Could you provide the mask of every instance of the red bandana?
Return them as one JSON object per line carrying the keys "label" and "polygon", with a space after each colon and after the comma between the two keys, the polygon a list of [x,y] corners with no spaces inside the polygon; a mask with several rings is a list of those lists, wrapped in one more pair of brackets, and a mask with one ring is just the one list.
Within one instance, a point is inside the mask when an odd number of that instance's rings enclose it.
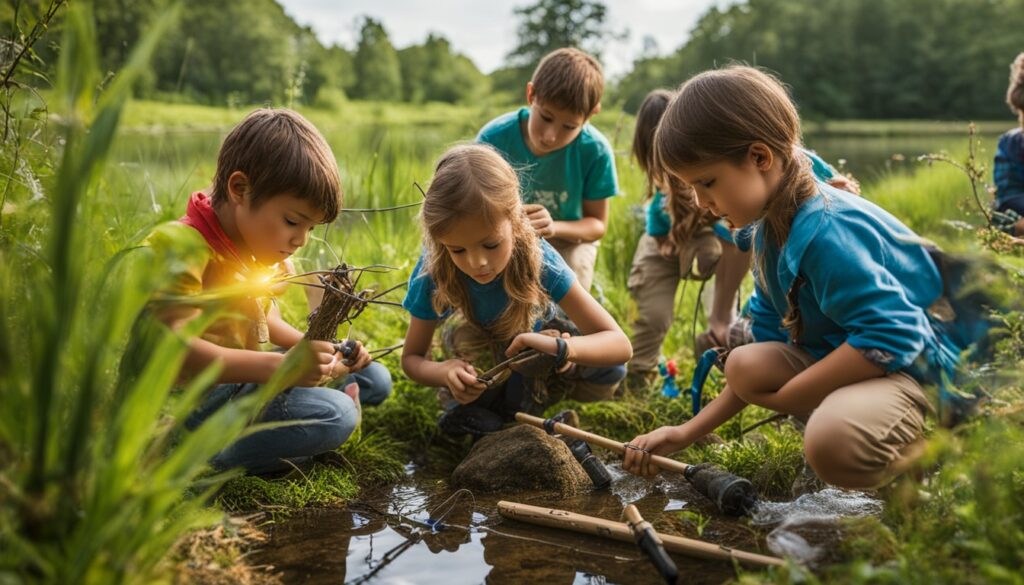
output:
{"label": "red bandana", "polygon": [[235,261],[243,265],[245,264],[233,242],[223,229],[207,195],[201,192],[194,192],[188,202],[186,215],[181,217],[179,221],[197,230],[216,253],[226,259]]}

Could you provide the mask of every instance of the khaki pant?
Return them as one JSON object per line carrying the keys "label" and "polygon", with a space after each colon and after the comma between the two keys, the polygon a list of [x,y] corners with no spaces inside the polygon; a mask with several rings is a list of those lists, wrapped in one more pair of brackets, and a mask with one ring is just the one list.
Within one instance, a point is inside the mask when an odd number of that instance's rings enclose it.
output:
{"label": "khaki pant", "polygon": [[[878,487],[906,471],[923,452],[926,443],[922,436],[927,412],[932,409],[919,383],[905,373],[892,373],[837,389],[828,395],[811,414],[807,422],[804,438],[806,459],[817,475],[828,484],[850,489],[861,489]],[[758,349],[776,352],[798,373],[815,363],[813,357],[797,347],[779,342],[756,343]]]}
{"label": "khaki pant", "polygon": [[657,366],[662,344],[673,322],[676,291],[681,277],[704,281],[713,274],[722,250],[720,241],[709,228],[698,232],[676,258],[666,258],[660,254],[656,238],[646,234],[641,237],[635,253],[627,285],[637,306],[637,316],[632,325],[633,356],[629,364],[630,372],[645,372],[653,370]]}
{"label": "khaki pant", "polygon": [[[494,400],[520,406],[535,412],[540,412],[546,407],[561,400],[568,399],[584,402],[590,402],[613,399],[615,391],[625,376],[625,366],[595,367],[577,365],[565,373],[553,374],[545,379],[529,379],[527,385],[533,396],[524,396],[522,401],[516,397],[505,398],[499,397]],[[470,363],[482,373],[505,359],[504,353],[505,347],[495,343],[488,334],[476,325],[456,315],[446,321],[440,332],[442,349],[446,358],[460,358]],[[448,397],[446,389],[440,396],[443,403]]]}
{"label": "khaki pant", "polygon": [[598,248],[598,242],[589,242],[575,243],[556,238],[547,240],[563,258],[576,275],[579,282],[585,291],[589,292],[593,282]]}

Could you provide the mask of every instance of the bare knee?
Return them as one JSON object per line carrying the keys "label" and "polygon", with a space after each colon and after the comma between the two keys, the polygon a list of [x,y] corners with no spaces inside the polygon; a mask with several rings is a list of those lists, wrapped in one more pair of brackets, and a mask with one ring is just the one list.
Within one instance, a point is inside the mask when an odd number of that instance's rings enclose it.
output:
{"label": "bare knee", "polygon": [[754,383],[755,379],[754,372],[757,372],[763,361],[755,344],[735,348],[729,353],[724,370],[725,376],[729,386],[736,395],[747,403],[758,404],[758,395],[764,390]]}

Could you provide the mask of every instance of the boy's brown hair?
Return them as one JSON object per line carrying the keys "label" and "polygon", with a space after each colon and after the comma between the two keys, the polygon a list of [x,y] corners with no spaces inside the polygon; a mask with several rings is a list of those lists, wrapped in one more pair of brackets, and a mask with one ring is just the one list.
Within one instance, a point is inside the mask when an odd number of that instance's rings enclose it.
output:
{"label": "boy's brown hair", "polygon": [[600,104],[604,88],[604,79],[602,67],[594,57],[574,48],[563,48],[551,52],[542,59],[535,70],[531,80],[535,99],[542,102],[589,117]]}
{"label": "boy's brown hair", "polygon": [[324,213],[324,223],[331,222],[336,218],[342,206],[342,192],[337,164],[331,149],[322,135],[309,121],[295,111],[284,108],[262,108],[252,112],[228,134],[220,148],[213,185],[212,202],[215,207],[228,200],[228,179],[236,171],[244,172],[250,184],[250,204],[255,208],[273,196],[288,194],[307,201]]}
{"label": "boy's brown hair", "polygon": [[1018,115],[1019,123],[1024,127],[1024,52],[1021,52],[1011,64],[1009,85],[1007,90],[1006,101],[1012,111]]}

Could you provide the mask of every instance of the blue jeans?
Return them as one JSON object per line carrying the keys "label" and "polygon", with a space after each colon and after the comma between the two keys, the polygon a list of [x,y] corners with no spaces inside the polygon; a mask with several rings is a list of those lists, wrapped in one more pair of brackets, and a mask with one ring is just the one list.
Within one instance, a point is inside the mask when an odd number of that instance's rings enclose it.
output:
{"label": "blue jeans", "polygon": [[[333,450],[343,444],[355,429],[359,419],[358,410],[353,400],[341,390],[327,387],[294,387],[272,399],[264,409],[258,422],[305,421],[301,424],[262,431],[240,439],[219,452],[209,462],[218,471],[242,466],[248,473],[261,474],[290,469],[292,464],[302,463],[317,454]],[[353,382],[358,383],[361,404],[374,405],[383,401],[391,393],[391,377],[386,367],[374,361],[365,369],[348,377],[341,387]],[[193,430],[230,400],[244,396],[256,390],[258,383],[221,384],[214,387],[205,400],[186,420],[186,428]]]}

